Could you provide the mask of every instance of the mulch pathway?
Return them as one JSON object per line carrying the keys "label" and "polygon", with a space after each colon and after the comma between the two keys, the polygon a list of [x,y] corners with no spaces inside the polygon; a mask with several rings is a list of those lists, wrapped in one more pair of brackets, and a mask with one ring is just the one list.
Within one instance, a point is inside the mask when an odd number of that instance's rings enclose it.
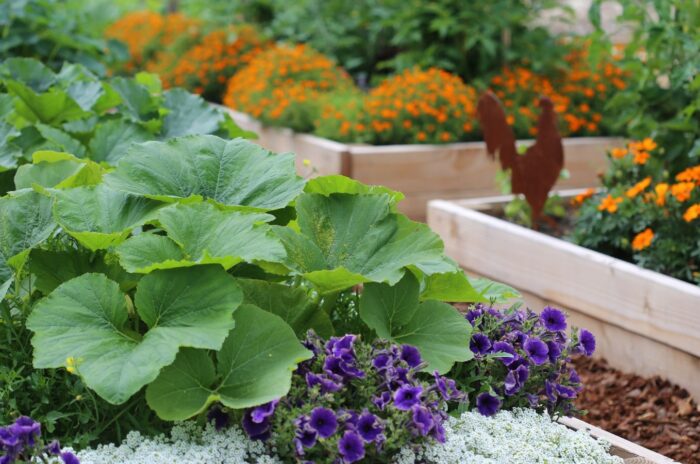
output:
{"label": "mulch pathway", "polygon": [[633,374],[624,373],[610,367],[604,360],[581,358],[574,361],[585,388],[578,399],[577,407],[589,413],[582,418],[587,422],[684,464],[700,464],[700,406],[691,398],[686,390],[659,377],[644,378]]}

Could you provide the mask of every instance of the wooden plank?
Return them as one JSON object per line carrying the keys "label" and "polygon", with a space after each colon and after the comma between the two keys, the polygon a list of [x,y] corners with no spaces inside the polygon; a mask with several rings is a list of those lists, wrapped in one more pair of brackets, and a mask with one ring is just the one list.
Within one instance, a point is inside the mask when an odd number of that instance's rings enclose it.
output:
{"label": "wooden plank", "polygon": [[636,457],[645,459],[652,464],[671,464],[676,462],[676,461],[608,432],[598,427],[593,426],[577,418],[573,418],[561,417],[559,422],[574,430],[584,430],[595,438],[603,439],[612,444],[611,453],[624,459],[629,458]]}
{"label": "wooden plank", "polygon": [[534,294],[544,299],[584,313],[594,318],[613,324],[697,357],[700,356],[700,287],[674,279],[540,233],[495,218],[450,202],[437,200],[429,203],[428,222],[444,239],[447,253],[464,267]]}

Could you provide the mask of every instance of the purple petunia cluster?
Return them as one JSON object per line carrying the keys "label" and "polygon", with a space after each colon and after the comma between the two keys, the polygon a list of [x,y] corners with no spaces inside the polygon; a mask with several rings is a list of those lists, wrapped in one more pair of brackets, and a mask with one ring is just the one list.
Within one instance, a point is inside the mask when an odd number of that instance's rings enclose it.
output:
{"label": "purple petunia cluster", "polygon": [[59,458],[65,464],[79,464],[78,458],[70,452],[61,450],[60,445],[56,440],[44,447],[41,440],[41,424],[26,416],[21,416],[12,424],[5,427],[0,427],[0,464],[12,464],[18,462],[33,462],[34,459],[44,462],[49,462],[50,457]]}
{"label": "purple petunia cluster", "polygon": [[548,411],[552,414],[570,414],[575,412],[573,402],[582,387],[577,373],[570,364],[572,355],[580,354],[591,357],[595,349],[595,337],[586,329],[574,330],[567,334],[568,323],[565,314],[556,308],[546,307],[539,315],[531,310],[512,309],[498,310],[479,303],[467,312],[466,317],[474,328],[470,345],[475,357],[468,365],[469,374],[462,379],[468,389],[478,391],[471,406],[476,407],[481,414],[488,416],[496,414],[499,410],[520,407],[528,407]]}
{"label": "purple petunia cluster", "polygon": [[447,403],[465,401],[465,396],[458,389],[455,382],[437,374],[419,373],[426,365],[416,347],[393,345],[380,340],[371,345],[363,343],[354,335],[330,338],[326,343],[310,331],[304,343],[314,354],[313,358],[300,364],[293,377],[289,394],[282,398],[245,411],[242,424],[249,437],[267,441],[282,458],[307,463],[353,463],[362,460],[392,455],[406,445],[423,443],[428,440],[445,442],[443,423],[447,418]]}

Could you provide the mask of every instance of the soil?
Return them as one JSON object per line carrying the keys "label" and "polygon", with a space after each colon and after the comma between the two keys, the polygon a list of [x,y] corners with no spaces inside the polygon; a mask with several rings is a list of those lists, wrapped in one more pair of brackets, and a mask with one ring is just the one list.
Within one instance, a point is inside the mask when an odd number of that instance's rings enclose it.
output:
{"label": "soil", "polygon": [[690,396],[686,390],[659,377],[644,378],[637,375],[624,373],[612,368],[603,360],[583,358],[574,361],[585,389],[580,395],[576,405],[589,413],[581,418],[591,424],[680,462],[687,464],[700,464],[700,407]]}

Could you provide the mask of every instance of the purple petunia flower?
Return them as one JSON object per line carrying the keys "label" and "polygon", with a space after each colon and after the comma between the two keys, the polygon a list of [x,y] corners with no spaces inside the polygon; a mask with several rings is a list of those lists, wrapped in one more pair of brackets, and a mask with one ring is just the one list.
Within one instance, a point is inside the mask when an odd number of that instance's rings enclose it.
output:
{"label": "purple petunia flower", "polygon": [[64,464],[80,464],[79,460],[75,455],[70,452],[66,451],[61,453],[60,456]]}
{"label": "purple petunia flower", "polygon": [[357,433],[350,431],[346,431],[338,443],[338,451],[343,458],[343,462],[350,463],[356,462],[364,458],[365,454],[364,444],[361,438]]}
{"label": "purple petunia flower", "polygon": [[516,361],[519,357],[516,352],[514,348],[509,342],[499,341],[493,344],[493,352],[507,353],[511,355],[510,357],[504,357],[498,358],[504,365],[509,366]]}
{"label": "purple petunia flower", "polygon": [[543,341],[536,337],[528,337],[524,344],[524,348],[529,357],[535,365],[540,365],[544,363],[548,360],[548,354],[549,350],[547,346]]}
{"label": "purple petunia flower", "polygon": [[387,368],[391,366],[393,360],[391,356],[387,353],[379,353],[373,358],[372,363],[373,367],[378,370],[382,370]]}
{"label": "purple petunia flower", "polygon": [[357,420],[356,428],[358,433],[365,442],[372,442],[377,441],[384,428],[377,417],[374,414],[364,411]]}
{"label": "purple petunia flower", "polygon": [[46,452],[51,455],[59,455],[61,451],[61,449],[59,441],[55,440],[53,440],[46,448]]}
{"label": "purple petunia flower", "polygon": [[[229,426],[230,420],[230,416],[222,410],[219,405],[215,405],[208,411],[206,417],[208,422],[213,422],[216,430],[219,431]],[[58,454],[57,452],[52,454]]]}
{"label": "purple petunia flower", "polygon": [[253,410],[249,410],[244,413],[242,421],[242,425],[244,430],[247,434],[252,440],[266,440],[269,438],[271,425],[269,419],[259,423],[254,422],[251,415],[252,411]]}
{"label": "purple petunia flower", "polygon": [[478,395],[476,400],[477,404],[477,409],[482,415],[487,416],[491,416],[497,413],[501,406],[501,402],[499,398],[485,392]]}
{"label": "purple petunia flower", "polygon": [[419,434],[423,436],[426,436],[434,426],[434,420],[432,415],[430,411],[425,407],[421,405],[417,404],[412,407],[412,422]]}
{"label": "purple petunia flower", "polygon": [[551,382],[547,379],[545,382],[545,393],[550,402],[554,403],[557,399],[556,395],[556,391],[555,384]]}
{"label": "purple petunia flower", "polygon": [[470,342],[470,350],[476,354],[482,355],[487,354],[491,350],[492,346],[491,340],[485,335],[481,333],[474,333]]}
{"label": "purple petunia flower", "polygon": [[527,336],[526,334],[519,330],[514,330],[508,334],[508,338],[514,343],[519,345],[523,345],[526,341],[528,337]]}
{"label": "purple petunia flower", "polygon": [[329,374],[335,375],[348,380],[362,378],[365,376],[364,372],[357,368],[354,356],[347,353],[341,357],[333,356],[327,356],[324,362],[324,371]]}
{"label": "purple petunia flower", "polygon": [[37,439],[41,434],[41,424],[26,416],[20,416],[9,428],[11,433],[15,435],[22,442],[30,446],[34,446],[36,437]]}
{"label": "purple petunia flower", "polygon": [[531,408],[536,408],[539,404],[540,399],[537,395],[526,393],[526,397]]}
{"label": "purple petunia flower", "polygon": [[[317,432],[307,427],[302,428],[304,429],[297,429],[296,433],[295,438],[298,442],[303,448],[309,448],[313,447],[316,443],[318,436]],[[303,454],[302,452],[297,454]]]}
{"label": "purple petunia flower", "polygon": [[307,372],[305,377],[308,388],[312,388],[315,386],[319,386],[321,393],[330,393],[339,391],[342,387],[341,379],[337,382],[333,380],[328,376],[324,375],[319,375],[311,372]]}
{"label": "purple petunia flower", "polygon": [[397,409],[405,411],[411,409],[411,407],[420,402],[420,397],[422,393],[422,387],[418,386],[413,387],[413,386],[407,384],[400,387],[394,394],[394,404]]}
{"label": "purple petunia flower", "polygon": [[254,408],[251,413],[251,419],[256,423],[261,423],[265,421],[274,414],[276,407],[279,402],[279,399],[277,399],[262,405]]}
{"label": "purple petunia flower", "polygon": [[401,345],[401,354],[400,356],[403,361],[407,363],[409,367],[413,368],[417,368],[422,363],[422,359],[419,351],[416,347],[408,345]]}
{"label": "purple petunia flower", "polygon": [[554,341],[548,341],[546,342],[548,349],[548,357],[551,363],[556,363],[560,356],[562,352],[562,346],[558,343]]}
{"label": "purple petunia flower", "polygon": [[[356,335],[345,335],[342,337],[331,337],[326,344],[325,348],[328,353],[339,357],[348,352],[352,352],[354,343],[356,339]],[[352,353],[354,358],[354,351],[353,353]]]}
{"label": "purple petunia flower", "polygon": [[379,410],[383,411],[390,402],[391,400],[391,392],[384,391],[379,395],[372,398],[372,402]]}
{"label": "purple petunia flower", "polygon": [[559,397],[570,399],[574,398],[578,395],[577,394],[574,388],[558,384],[555,387],[555,388]]}
{"label": "purple petunia flower", "polygon": [[581,329],[579,333],[579,342],[583,352],[585,355],[590,357],[594,353],[596,346],[596,341],[594,335],[586,329]]}
{"label": "purple petunia flower", "polygon": [[323,407],[316,407],[311,413],[309,422],[309,426],[318,433],[319,436],[323,438],[327,438],[333,435],[336,431],[338,427],[338,422],[335,413],[330,409]]}
{"label": "purple petunia flower", "polygon": [[506,376],[504,384],[505,390],[506,395],[511,396],[521,390],[529,377],[529,371],[526,365],[520,365],[514,370],[509,371]]}
{"label": "purple petunia flower", "polygon": [[540,315],[540,319],[544,325],[546,329],[553,332],[562,331],[566,330],[567,327],[566,316],[559,310],[549,306],[546,306]]}
{"label": "purple petunia flower", "polygon": [[465,317],[469,322],[473,326],[476,319],[477,319],[483,315],[483,310],[479,309],[472,309],[474,310],[470,310],[466,313]]}
{"label": "purple petunia flower", "polygon": [[435,379],[435,387],[445,401],[459,401],[463,399],[465,395],[459,391],[454,380],[444,377],[440,376],[438,371],[434,371],[433,375]]}

